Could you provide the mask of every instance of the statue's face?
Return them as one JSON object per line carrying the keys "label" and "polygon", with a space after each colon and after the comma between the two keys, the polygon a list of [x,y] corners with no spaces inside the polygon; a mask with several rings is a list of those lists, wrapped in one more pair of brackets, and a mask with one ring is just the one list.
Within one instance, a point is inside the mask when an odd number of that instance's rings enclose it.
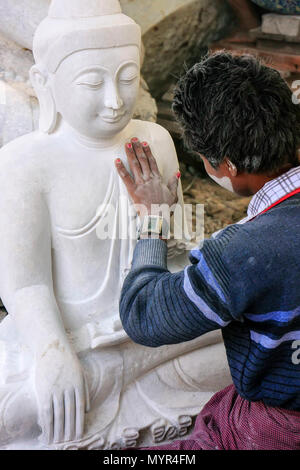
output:
{"label": "statue's face", "polygon": [[87,50],[74,53],[62,62],[53,78],[53,91],[57,109],[67,123],[81,134],[94,139],[100,139],[112,137],[121,131],[128,124],[132,117],[139,89],[140,75],[140,56],[138,46],[125,46],[116,48]]}

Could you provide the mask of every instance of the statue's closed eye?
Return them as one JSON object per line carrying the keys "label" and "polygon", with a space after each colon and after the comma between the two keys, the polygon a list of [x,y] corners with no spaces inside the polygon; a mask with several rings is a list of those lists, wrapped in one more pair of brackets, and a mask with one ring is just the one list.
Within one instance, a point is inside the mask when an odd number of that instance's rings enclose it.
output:
{"label": "statue's closed eye", "polygon": [[[75,84],[81,86],[91,89],[98,90],[104,83],[108,79],[108,75],[98,70],[90,70],[80,74],[74,81]],[[139,71],[136,65],[131,65],[131,64],[120,69],[115,78],[120,84],[129,85],[133,83],[139,76]]]}
{"label": "statue's closed eye", "polygon": [[131,84],[138,76],[136,73],[134,76],[126,78],[119,77],[119,82],[123,84]]}
{"label": "statue's closed eye", "polygon": [[98,89],[104,82],[103,77],[98,73],[92,72],[84,74],[84,75],[79,76],[75,82],[77,86],[78,85],[79,85],[87,87],[93,89]]}
{"label": "statue's closed eye", "polygon": [[118,76],[118,80],[120,83],[127,84],[131,84],[135,80],[137,79],[139,74],[136,66],[132,65],[129,65],[120,70]]}

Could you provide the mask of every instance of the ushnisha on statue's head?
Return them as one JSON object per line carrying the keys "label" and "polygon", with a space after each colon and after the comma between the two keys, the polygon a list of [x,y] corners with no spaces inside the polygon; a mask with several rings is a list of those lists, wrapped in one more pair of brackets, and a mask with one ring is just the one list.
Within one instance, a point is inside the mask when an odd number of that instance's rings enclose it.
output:
{"label": "ushnisha on statue's head", "polygon": [[60,122],[64,121],[82,136],[93,139],[109,139],[125,128],[132,118],[139,88],[140,68],[141,29],[132,19],[123,14],[118,0],[52,0],[47,18],[39,26],[34,36],[33,49],[36,64],[32,67],[30,75],[40,103],[40,131],[49,134],[55,132]]}

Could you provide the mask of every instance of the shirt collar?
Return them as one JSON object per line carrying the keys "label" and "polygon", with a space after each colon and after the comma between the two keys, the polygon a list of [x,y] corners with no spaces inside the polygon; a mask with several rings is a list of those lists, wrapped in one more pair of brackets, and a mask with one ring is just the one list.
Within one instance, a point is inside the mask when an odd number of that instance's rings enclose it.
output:
{"label": "shirt collar", "polygon": [[248,219],[255,217],[272,205],[288,194],[297,189],[300,188],[300,166],[292,169],[277,178],[274,179],[265,184],[252,198],[248,207],[247,218]]}

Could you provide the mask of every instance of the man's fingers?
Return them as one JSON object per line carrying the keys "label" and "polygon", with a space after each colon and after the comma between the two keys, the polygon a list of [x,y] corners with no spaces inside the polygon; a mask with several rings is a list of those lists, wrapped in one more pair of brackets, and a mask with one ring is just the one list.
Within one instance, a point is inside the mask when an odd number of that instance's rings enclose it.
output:
{"label": "man's fingers", "polygon": [[125,145],[125,149],[130,169],[133,175],[136,184],[140,184],[144,182],[142,170],[142,168],[139,161],[137,157],[132,143],[128,143]]}
{"label": "man's fingers", "polygon": [[59,396],[53,395],[53,400],[54,428],[53,439],[54,443],[64,442],[64,424],[65,416],[64,403],[64,399],[63,395]]}
{"label": "man's fingers", "polygon": [[118,159],[115,161],[115,165],[120,177],[121,177],[130,195],[133,194],[134,191],[136,187],[136,185],[131,176],[120,159]]}
{"label": "man's fingers", "polygon": [[157,176],[161,176],[157,164],[156,160],[152,153],[151,149],[148,143],[147,142],[143,142],[142,144],[144,152],[147,157],[150,169],[153,175]]}
{"label": "man's fingers", "polygon": [[75,393],[73,389],[65,391],[64,396],[65,419],[65,441],[71,441],[75,439],[75,434],[76,436],[75,429]]}
{"label": "man's fingers", "polygon": [[171,177],[169,181],[167,186],[171,193],[176,199],[176,203],[177,202],[178,192],[178,187],[180,176],[181,176],[179,171],[173,176]]}
{"label": "man's fingers", "polygon": [[75,392],[76,414],[76,440],[80,440],[82,437],[84,433],[85,411],[85,400],[84,391],[78,390],[76,388]]}
{"label": "man's fingers", "polygon": [[145,145],[142,145],[138,138],[134,138],[131,140],[133,147],[134,151],[141,167],[144,180],[148,180],[150,177],[151,173],[150,164],[148,160],[148,158],[145,152],[144,151]]}

